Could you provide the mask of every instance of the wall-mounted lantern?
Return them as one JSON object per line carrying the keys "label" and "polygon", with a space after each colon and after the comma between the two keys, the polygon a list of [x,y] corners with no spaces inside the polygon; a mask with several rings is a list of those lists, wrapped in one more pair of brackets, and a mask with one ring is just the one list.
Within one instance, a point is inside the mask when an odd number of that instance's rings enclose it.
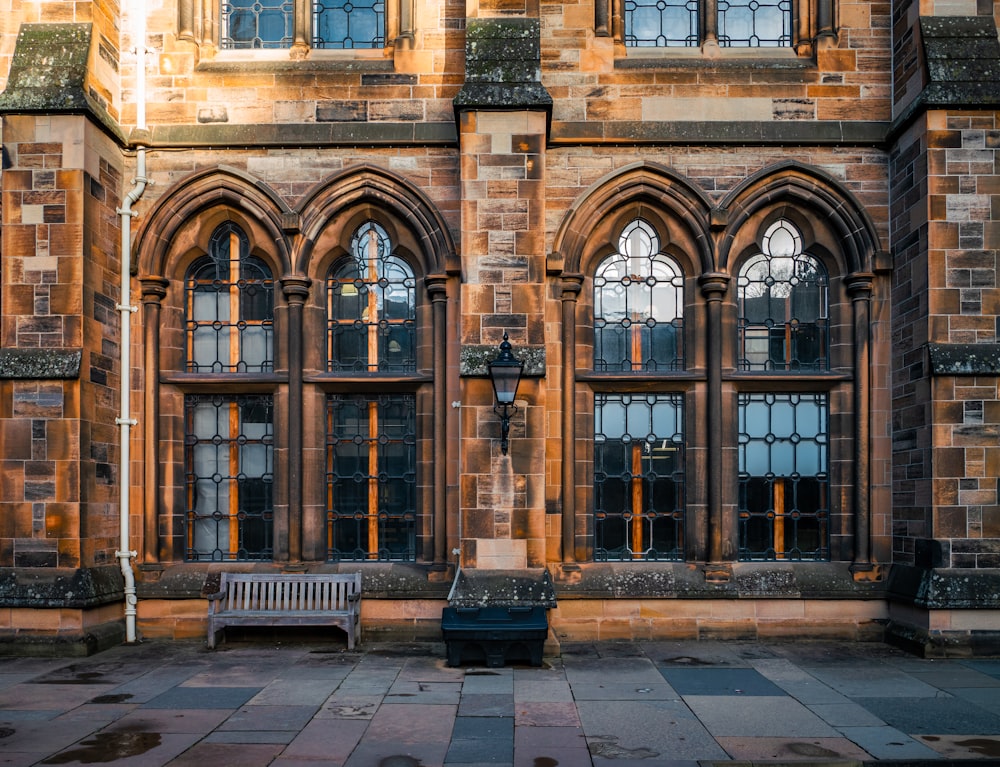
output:
{"label": "wall-mounted lantern", "polygon": [[513,356],[512,347],[505,331],[497,357],[490,362],[488,366],[496,401],[494,412],[499,416],[501,423],[501,451],[504,455],[508,454],[510,418],[517,409],[515,399],[524,364]]}

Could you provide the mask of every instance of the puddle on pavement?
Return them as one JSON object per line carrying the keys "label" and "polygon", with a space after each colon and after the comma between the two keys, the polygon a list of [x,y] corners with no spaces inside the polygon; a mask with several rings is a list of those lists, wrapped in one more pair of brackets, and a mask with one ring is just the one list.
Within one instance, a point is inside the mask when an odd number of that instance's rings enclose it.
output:
{"label": "puddle on pavement", "polygon": [[557,760],[550,757],[543,757],[535,757],[532,764],[532,767],[558,767],[559,763]]}
{"label": "puddle on pavement", "polygon": [[794,742],[786,744],[789,751],[799,756],[816,758],[831,757],[838,757],[839,753],[813,743]]}
{"label": "puddle on pavement", "polygon": [[[948,739],[953,746],[963,748],[986,757],[1000,757],[1000,739],[978,737],[980,738]],[[943,740],[940,736],[929,735],[920,736],[922,740],[928,743],[932,743],[939,742]]]}
{"label": "puddle on pavement", "polygon": [[110,694],[98,696],[90,700],[90,703],[95,704],[117,704],[126,702],[132,698],[133,694]]}
{"label": "puddle on pavement", "polygon": [[688,666],[706,666],[717,665],[710,661],[707,661],[690,656],[677,656],[663,659],[661,663],[672,664],[676,664]]}
{"label": "puddle on pavement", "polygon": [[12,728],[0,727],[0,739],[12,736],[16,733],[16,730]]}
{"label": "puddle on pavement", "polygon": [[103,764],[141,755],[160,745],[162,739],[160,733],[117,731],[119,732],[100,733],[85,740],[78,746],[59,753],[40,762],[40,764],[55,765],[77,762],[85,764]]}
{"label": "puddle on pavement", "polygon": [[958,740],[954,744],[983,755],[991,757],[1000,757],[1000,740],[985,738],[970,738],[972,739]]}
{"label": "puddle on pavement", "polygon": [[408,755],[394,755],[381,759],[378,764],[378,767],[423,767],[422,763],[417,759]]}

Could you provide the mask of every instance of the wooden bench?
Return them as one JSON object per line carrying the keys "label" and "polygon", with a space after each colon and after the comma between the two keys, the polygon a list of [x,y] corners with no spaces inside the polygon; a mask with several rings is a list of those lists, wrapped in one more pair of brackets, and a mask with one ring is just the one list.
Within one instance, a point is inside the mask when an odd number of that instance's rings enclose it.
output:
{"label": "wooden bench", "polygon": [[336,626],[347,632],[347,649],[353,649],[356,641],[360,641],[360,618],[361,574],[292,574],[222,573],[219,591],[208,596],[208,647],[214,649],[218,635],[228,626]]}

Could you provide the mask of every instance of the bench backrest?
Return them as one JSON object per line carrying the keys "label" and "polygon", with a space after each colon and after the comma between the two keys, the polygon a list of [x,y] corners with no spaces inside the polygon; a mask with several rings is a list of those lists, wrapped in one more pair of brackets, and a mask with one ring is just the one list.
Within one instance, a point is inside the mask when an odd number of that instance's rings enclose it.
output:
{"label": "bench backrest", "polygon": [[295,575],[222,573],[219,591],[226,592],[219,607],[223,610],[250,611],[343,611],[349,608],[349,597],[361,591],[361,574],[337,575],[309,574]]}

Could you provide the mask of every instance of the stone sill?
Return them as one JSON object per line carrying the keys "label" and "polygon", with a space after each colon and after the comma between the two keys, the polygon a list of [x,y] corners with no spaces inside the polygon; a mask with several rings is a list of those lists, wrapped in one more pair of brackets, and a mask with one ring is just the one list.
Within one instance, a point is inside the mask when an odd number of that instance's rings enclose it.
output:
{"label": "stone sill", "polygon": [[359,51],[311,51],[307,58],[292,59],[287,48],[279,51],[226,51],[217,53],[214,58],[200,60],[194,70],[200,73],[242,74],[332,72],[349,73],[362,72],[393,72],[395,67],[393,59],[385,57],[385,49],[378,49]]}
{"label": "stone sill", "polygon": [[738,71],[743,70],[816,70],[816,62],[810,57],[800,57],[791,49],[771,49],[717,48],[710,56],[698,48],[683,49],[679,48],[666,49],[660,48],[646,50],[630,49],[627,57],[617,57],[614,62],[615,69],[626,70],[670,70],[701,69]]}

